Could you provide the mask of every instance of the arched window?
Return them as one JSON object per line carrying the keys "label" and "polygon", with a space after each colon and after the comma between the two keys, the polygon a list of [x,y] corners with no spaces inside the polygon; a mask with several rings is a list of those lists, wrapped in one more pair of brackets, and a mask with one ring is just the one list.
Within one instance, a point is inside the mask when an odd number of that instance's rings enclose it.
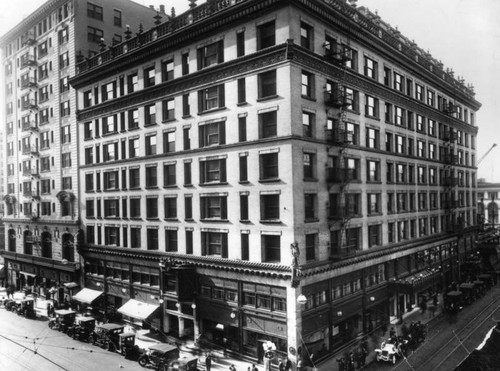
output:
{"label": "arched window", "polygon": [[42,257],[51,258],[52,258],[52,237],[50,233],[48,232],[43,232],[41,235],[41,242],[40,240],[41,246],[41,251]]}
{"label": "arched window", "polygon": [[64,259],[68,261],[69,262],[74,262],[74,255],[75,257],[74,250],[74,238],[72,234],[68,233],[64,233],[62,236],[62,259]]}
{"label": "arched window", "polygon": [[27,230],[26,229],[23,233],[24,250],[24,254],[31,255],[33,254],[33,237],[31,231]]}
{"label": "arched window", "polygon": [[14,229],[9,229],[8,232],[8,250],[11,252],[16,252],[16,233]]}
{"label": "arched window", "polygon": [[10,195],[6,195],[3,199],[5,203],[6,207],[6,215],[14,215],[15,211],[15,207],[14,207],[16,200],[16,199],[14,196]]}
{"label": "arched window", "polygon": [[65,191],[61,191],[57,194],[56,198],[57,197],[61,205],[61,216],[69,216],[73,217],[73,203],[75,199],[75,197],[73,193]]}

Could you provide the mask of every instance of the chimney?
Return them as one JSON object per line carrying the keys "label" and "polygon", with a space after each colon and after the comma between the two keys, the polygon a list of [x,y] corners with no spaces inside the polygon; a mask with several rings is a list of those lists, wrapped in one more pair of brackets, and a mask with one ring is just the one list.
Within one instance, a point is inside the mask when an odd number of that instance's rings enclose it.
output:
{"label": "chimney", "polygon": [[160,12],[164,14],[165,14],[165,5],[160,5]]}
{"label": "chimney", "polygon": [[149,7],[151,10],[155,10],[154,5],[149,5]]}

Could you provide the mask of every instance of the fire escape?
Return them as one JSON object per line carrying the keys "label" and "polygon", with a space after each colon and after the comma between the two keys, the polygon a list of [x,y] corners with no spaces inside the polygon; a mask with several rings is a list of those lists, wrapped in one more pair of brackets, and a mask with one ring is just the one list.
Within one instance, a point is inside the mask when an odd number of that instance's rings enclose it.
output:
{"label": "fire escape", "polygon": [[345,85],[347,63],[353,59],[349,48],[336,43],[325,44],[325,58],[341,70],[341,77],[336,81],[328,81],[325,89],[324,100],[327,107],[327,118],[326,135],[327,151],[330,156],[327,166],[327,185],[330,197],[328,208],[329,226],[331,233],[331,247],[330,258],[336,260],[341,259],[351,254],[353,249],[348,246],[347,231],[351,218],[356,212],[355,205],[349,197],[348,192],[350,182],[357,179],[357,169],[349,167],[346,155],[349,147],[353,141],[353,132],[348,130],[346,119],[347,110],[353,103],[353,95],[347,91]]}
{"label": "fire escape", "polygon": [[444,104],[443,110],[450,118],[448,127],[444,129],[444,136],[443,138],[445,142],[444,153],[444,160],[445,164],[444,173],[444,207],[446,215],[446,230],[449,232],[453,232],[462,227],[459,222],[459,218],[457,218],[458,197],[457,185],[458,187],[458,179],[456,166],[458,163],[458,156],[456,151],[457,131],[453,129],[452,124],[454,115],[456,114],[456,106],[451,102],[449,102]]}
{"label": "fire escape", "polygon": [[29,199],[31,204],[31,210],[24,210],[24,215],[33,220],[37,220],[39,216],[39,203],[40,199],[39,186],[39,131],[37,122],[38,118],[37,73],[36,50],[36,40],[33,33],[28,33],[23,40],[23,46],[27,46],[26,52],[21,56],[21,67],[22,71],[21,80],[21,112],[22,116],[21,120],[22,140],[23,145],[22,149],[23,177],[23,194],[24,198]]}

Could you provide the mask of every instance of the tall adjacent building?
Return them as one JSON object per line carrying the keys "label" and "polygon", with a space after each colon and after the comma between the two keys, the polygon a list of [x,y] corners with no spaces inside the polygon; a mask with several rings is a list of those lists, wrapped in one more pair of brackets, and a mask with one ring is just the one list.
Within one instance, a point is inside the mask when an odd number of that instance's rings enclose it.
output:
{"label": "tall adjacent building", "polygon": [[79,175],[78,207],[83,237],[79,250],[85,262],[85,287],[104,294],[105,302],[139,325],[156,326],[171,334],[203,339],[262,361],[266,344],[274,343],[278,355],[296,362],[315,353],[315,359],[349,350],[365,337],[372,342],[376,330],[414,308],[424,297],[461,280],[461,265],[473,251],[476,238],[476,112],[480,107],[473,90],[441,63],[365,8],[356,8],[341,0],[212,0],[198,6],[192,0],[190,10],[79,63],[71,84],[77,91]]}
{"label": "tall adjacent building", "polygon": [[103,44],[115,44],[123,41],[127,23],[138,29],[141,21],[146,28],[154,26],[158,13],[154,10],[130,1],[106,0],[85,1],[81,0],[49,0],[6,34],[0,38],[2,73],[0,94],[2,103],[2,181],[4,214],[2,220],[5,233],[5,249],[1,251],[8,270],[8,282],[20,289],[27,286],[43,295],[49,287],[59,288],[59,299],[63,300],[64,288],[74,287],[79,283],[80,261],[76,248],[80,226],[79,186],[77,165],[80,161],[76,120],[76,91],[69,86],[69,79],[74,75],[76,62],[97,55]]}

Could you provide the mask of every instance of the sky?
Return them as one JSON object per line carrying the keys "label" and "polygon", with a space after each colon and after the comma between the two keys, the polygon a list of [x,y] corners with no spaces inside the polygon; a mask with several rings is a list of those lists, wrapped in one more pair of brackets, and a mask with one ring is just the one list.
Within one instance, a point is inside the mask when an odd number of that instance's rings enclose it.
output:
{"label": "sky", "polygon": [[[453,69],[456,77],[460,76],[465,79],[465,84],[474,84],[477,100],[483,104],[476,116],[476,121],[479,131],[477,142],[477,159],[487,152],[494,143],[498,144],[480,164],[478,168],[478,178],[484,178],[490,182],[500,182],[500,127],[496,121],[500,119],[500,45],[500,0],[357,0],[357,6],[364,6],[377,13],[384,21],[397,28],[403,35],[417,43],[419,47],[430,52],[433,57],[443,62],[444,66]],[[5,34],[27,15],[43,4],[46,0],[23,0],[13,1],[1,0],[0,9],[0,35]],[[188,0],[134,0],[145,6],[154,5],[156,9],[163,3],[168,13],[173,6],[176,10],[176,15],[186,11],[189,6]],[[198,4],[205,1],[199,0]]]}

